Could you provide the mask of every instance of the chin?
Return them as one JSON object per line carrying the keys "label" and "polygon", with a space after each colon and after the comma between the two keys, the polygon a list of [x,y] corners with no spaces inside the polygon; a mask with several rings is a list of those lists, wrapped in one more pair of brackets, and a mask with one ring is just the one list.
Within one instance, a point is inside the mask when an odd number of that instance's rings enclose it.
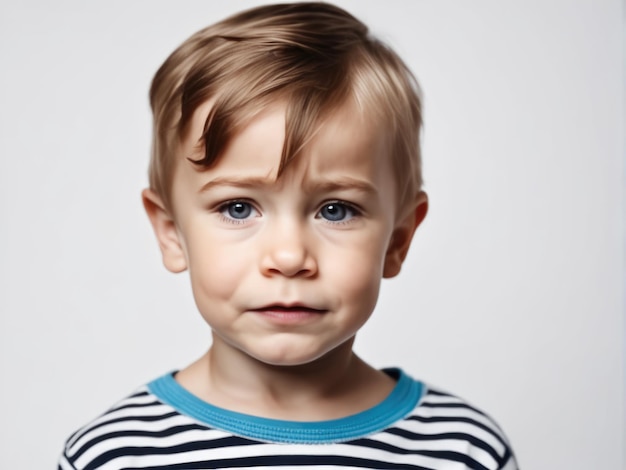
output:
{"label": "chin", "polygon": [[305,351],[300,348],[281,348],[276,344],[272,348],[264,351],[259,354],[246,352],[258,361],[271,366],[282,367],[293,367],[302,366],[316,362],[327,355],[331,351],[327,350]]}
{"label": "chin", "polygon": [[281,367],[293,367],[302,366],[313,363],[321,357],[321,355],[315,356],[294,355],[280,356],[258,355],[254,356],[256,360],[270,366]]}

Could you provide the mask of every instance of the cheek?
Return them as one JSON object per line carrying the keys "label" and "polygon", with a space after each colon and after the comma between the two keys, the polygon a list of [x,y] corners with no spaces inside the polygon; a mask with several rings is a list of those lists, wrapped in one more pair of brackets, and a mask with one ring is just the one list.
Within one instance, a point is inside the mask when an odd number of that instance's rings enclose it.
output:
{"label": "cheek", "polygon": [[349,248],[344,246],[342,250],[334,255],[328,256],[324,267],[321,267],[322,277],[326,276],[329,280],[330,285],[334,286],[346,301],[360,306],[360,308],[373,308],[376,302],[382,276],[385,249],[381,241],[376,242],[355,243]]}
{"label": "cheek", "polygon": [[189,272],[194,296],[199,300],[209,297],[213,300],[226,300],[232,297],[240,284],[244,274],[245,267],[250,265],[246,250],[231,249],[229,245],[217,240],[212,239],[204,235],[201,240],[190,240],[188,246],[193,248],[188,250],[189,266]]}

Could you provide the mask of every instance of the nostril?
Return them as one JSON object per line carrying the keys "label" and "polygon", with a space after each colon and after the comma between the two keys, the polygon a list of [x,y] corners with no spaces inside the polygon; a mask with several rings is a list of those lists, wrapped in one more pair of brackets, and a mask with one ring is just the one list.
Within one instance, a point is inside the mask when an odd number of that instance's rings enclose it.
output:
{"label": "nostril", "polygon": [[281,249],[268,254],[264,259],[262,265],[262,270],[269,275],[280,275],[288,277],[305,277],[313,275],[317,272],[317,263],[311,254],[303,250],[297,252],[292,249],[289,250]]}
{"label": "nostril", "polygon": [[264,275],[269,276],[303,277],[309,276],[317,271],[317,263],[311,245],[312,241],[306,228],[295,221],[293,217],[288,219],[273,220],[276,224],[266,226],[264,249],[261,253],[261,259],[260,268]]}

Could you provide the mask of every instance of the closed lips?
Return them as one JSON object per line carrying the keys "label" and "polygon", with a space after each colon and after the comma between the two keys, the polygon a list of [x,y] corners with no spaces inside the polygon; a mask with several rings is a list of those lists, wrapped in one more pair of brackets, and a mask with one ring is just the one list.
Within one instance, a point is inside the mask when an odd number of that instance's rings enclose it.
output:
{"label": "closed lips", "polygon": [[290,312],[296,312],[319,313],[324,313],[328,310],[323,309],[319,309],[311,307],[304,305],[290,305],[290,306],[275,304],[277,305],[270,305],[255,309],[253,311],[263,312],[268,311],[289,313]]}

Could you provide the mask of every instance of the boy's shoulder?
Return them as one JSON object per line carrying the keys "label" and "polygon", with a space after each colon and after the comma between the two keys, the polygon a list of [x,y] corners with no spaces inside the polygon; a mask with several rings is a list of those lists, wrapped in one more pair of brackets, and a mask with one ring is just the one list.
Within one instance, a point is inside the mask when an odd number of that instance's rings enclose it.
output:
{"label": "boy's shoulder", "polygon": [[372,468],[435,469],[456,468],[517,470],[516,462],[504,433],[488,415],[458,397],[415,380],[397,369],[390,372],[397,375],[397,386],[386,400],[375,407],[358,414],[337,420],[314,422],[283,421],[255,417],[217,408],[198,399],[178,385],[172,374],[167,374],[140,388],[68,438],[58,469],[185,468],[235,468],[302,467],[322,465],[334,468]]}

